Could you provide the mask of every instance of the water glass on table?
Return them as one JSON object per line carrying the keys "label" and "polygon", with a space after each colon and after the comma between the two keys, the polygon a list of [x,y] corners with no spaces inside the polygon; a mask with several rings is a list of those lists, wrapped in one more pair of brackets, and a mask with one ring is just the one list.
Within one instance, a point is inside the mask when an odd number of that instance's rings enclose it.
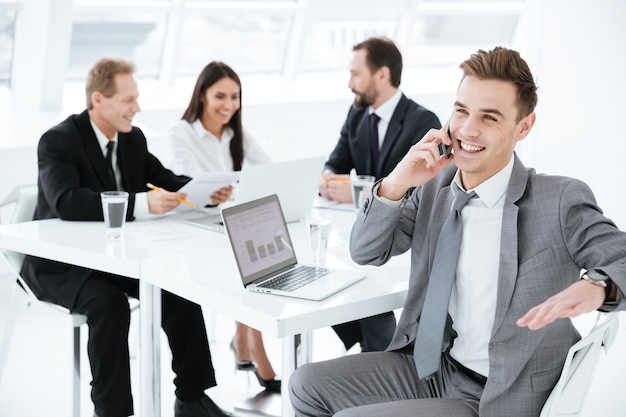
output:
{"label": "water glass on table", "polygon": [[102,206],[107,237],[111,239],[119,239],[122,235],[122,230],[125,223],[128,201],[128,193],[124,191],[106,191],[101,193]]}
{"label": "water glass on table", "polygon": [[322,217],[316,214],[309,214],[306,218],[307,231],[309,238],[311,252],[313,257],[312,261],[317,265],[321,265],[325,263],[326,252],[328,247],[328,243],[332,226],[332,222],[328,219]]}
{"label": "water glass on table", "polygon": [[373,185],[375,181],[375,177],[368,175],[356,175],[351,177],[351,184],[353,201],[355,209],[358,211],[369,194]]}

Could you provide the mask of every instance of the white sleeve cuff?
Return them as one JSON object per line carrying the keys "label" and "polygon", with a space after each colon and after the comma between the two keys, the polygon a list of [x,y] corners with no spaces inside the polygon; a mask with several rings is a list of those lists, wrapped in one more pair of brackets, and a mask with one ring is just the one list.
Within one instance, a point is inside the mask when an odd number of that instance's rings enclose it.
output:
{"label": "white sleeve cuff", "polygon": [[145,192],[135,193],[134,217],[138,218],[140,217],[144,218],[150,216],[148,202],[147,193]]}
{"label": "white sleeve cuff", "polygon": [[380,182],[379,182],[374,185],[373,192],[374,197],[379,201],[383,203],[388,206],[390,206],[396,208],[401,207],[404,203],[406,199],[406,196],[397,201],[388,199],[384,197],[378,195],[378,190],[380,186]]}

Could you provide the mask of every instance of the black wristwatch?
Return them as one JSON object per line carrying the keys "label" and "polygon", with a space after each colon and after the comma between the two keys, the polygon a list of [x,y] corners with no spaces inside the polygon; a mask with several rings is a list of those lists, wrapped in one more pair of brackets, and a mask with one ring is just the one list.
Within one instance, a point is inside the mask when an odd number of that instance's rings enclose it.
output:
{"label": "black wristwatch", "polygon": [[594,270],[590,270],[582,274],[581,278],[595,285],[602,286],[605,290],[605,300],[607,300],[611,293],[611,286],[612,282],[610,278],[602,273]]}

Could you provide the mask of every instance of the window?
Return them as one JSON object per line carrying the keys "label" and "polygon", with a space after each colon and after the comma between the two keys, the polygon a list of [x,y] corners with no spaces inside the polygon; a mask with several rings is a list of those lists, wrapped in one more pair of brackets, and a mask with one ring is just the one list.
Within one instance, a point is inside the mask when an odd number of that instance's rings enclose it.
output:
{"label": "window", "polygon": [[233,67],[238,73],[263,72],[280,73],[283,69],[287,44],[293,17],[291,13],[263,11],[255,13],[240,11],[214,11],[202,13],[185,13],[181,27],[180,47],[175,59],[176,76],[196,76],[207,63],[214,60],[222,61]]}
{"label": "window", "polygon": [[14,38],[15,16],[16,12],[15,3],[0,3],[0,84],[8,85],[10,82],[10,75],[12,62]]}
{"label": "window", "polygon": [[[189,83],[209,61],[220,60],[230,65],[242,76],[271,77],[273,82],[279,79],[284,83],[305,79],[310,86],[324,84],[324,78],[338,71],[346,71],[353,45],[369,36],[384,35],[393,39],[402,51],[406,71],[455,69],[460,61],[479,48],[489,49],[496,45],[511,46],[526,0],[420,0],[220,0],[46,0],[52,11],[44,22],[50,26],[45,32],[29,31],[27,44],[66,50],[44,58],[41,68],[57,64],[54,60],[67,56],[66,68],[61,66],[55,75],[35,73],[36,77],[45,77],[48,85],[76,82],[82,83],[90,67],[102,56],[118,56],[136,63],[138,79],[154,79],[163,87]],[[9,84],[12,68],[16,6],[15,0],[0,0],[0,83]],[[19,25],[30,14],[40,13],[43,8],[23,7],[32,3],[20,3],[17,16]],[[47,89],[53,94],[62,94],[62,89]],[[40,19],[31,19],[30,25],[36,27]],[[63,6],[73,13],[64,13]]]}
{"label": "window", "polygon": [[84,78],[90,68],[96,60],[104,56],[113,56],[131,60],[137,65],[137,76],[142,77],[157,77],[159,74],[166,28],[166,15],[151,13],[125,13],[116,9],[116,12],[102,13],[76,13],[73,24],[70,53],[68,68],[68,78]]}

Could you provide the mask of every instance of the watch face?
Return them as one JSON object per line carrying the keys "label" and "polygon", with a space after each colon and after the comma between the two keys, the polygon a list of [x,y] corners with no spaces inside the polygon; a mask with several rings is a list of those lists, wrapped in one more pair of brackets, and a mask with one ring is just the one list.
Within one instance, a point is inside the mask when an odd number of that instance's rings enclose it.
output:
{"label": "watch face", "polygon": [[602,273],[601,273],[594,270],[590,270],[583,274],[587,276],[592,280],[602,282],[607,282],[610,278]]}
{"label": "watch face", "polygon": [[606,287],[609,280],[610,279],[606,276],[599,274],[595,274],[594,273],[595,277],[588,273],[584,273],[581,278],[586,280],[594,284]]}

